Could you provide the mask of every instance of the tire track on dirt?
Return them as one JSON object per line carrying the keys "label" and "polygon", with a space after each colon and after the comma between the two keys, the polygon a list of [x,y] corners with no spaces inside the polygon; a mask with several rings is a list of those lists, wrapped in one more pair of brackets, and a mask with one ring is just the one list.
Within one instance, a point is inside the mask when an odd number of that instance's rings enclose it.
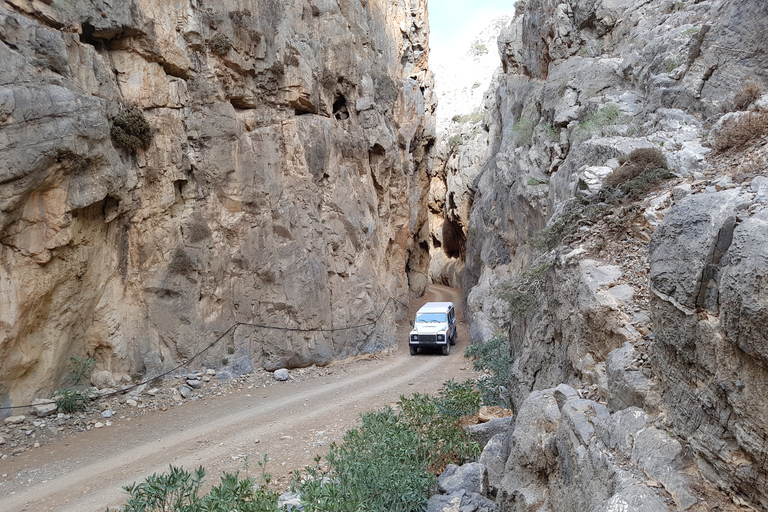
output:
{"label": "tire track on dirt", "polygon": [[[69,512],[103,511],[106,506],[124,503],[123,486],[142,481],[147,475],[166,471],[169,463],[190,469],[200,465],[210,469],[238,451],[238,447],[257,439],[277,461],[280,457],[281,433],[290,429],[300,432],[335,420],[353,424],[359,413],[394,403],[400,395],[415,392],[433,392],[445,380],[458,373],[461,356],[456,351],[449,357],[433,355],[410,357],[407,353],[407,333],[410,329],[407,320],[398,326],[398,355],[385,361],[352,362],[352,375],[330,376],[263,389],[245,390],[220,400],[192,402],[164,413],[154,419],[139,419],[144,425],[126,424],[83,434],[93,439],[53,453],[39,470],[45,473],[45,479],[23,487],[15,486],[14,493],[0,498],[0,510],[10,512],[51,510]],[[453,300],[459,308],[460,302],[457,290],[433,286],[429,294],[419,302]],[[460,339],[467,340],[466,328],[460,324]],[[297,468],[309,463],[311,459],[295,462]],[[209,483],[219,478],[213,471],[208,476]]]}

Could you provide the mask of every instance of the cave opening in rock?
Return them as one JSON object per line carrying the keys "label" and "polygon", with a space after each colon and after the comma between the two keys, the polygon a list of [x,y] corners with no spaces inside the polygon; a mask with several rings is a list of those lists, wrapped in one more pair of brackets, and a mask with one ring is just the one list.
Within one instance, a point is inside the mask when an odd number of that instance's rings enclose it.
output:
{"label": "cave opening in rock", "polygon": [[342,94],[338,94],[334,102],[333,107],[333,113],[334,117],[338,120],[343,120],[349,118],[349,113],[347,107],[346,97]]}

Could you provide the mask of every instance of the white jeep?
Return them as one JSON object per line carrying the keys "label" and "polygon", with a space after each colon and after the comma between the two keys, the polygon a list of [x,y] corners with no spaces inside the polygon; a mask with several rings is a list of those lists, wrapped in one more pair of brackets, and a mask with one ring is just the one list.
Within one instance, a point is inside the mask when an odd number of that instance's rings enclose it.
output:
{"label": "white jeep", "polygon": [[421,307],[417,312],[415,322],[410,322],[413,328],[409,337],[409,347],[411,355],[416,355],[419,347],[441,347],[443,355],[449,355],[451,345],[455,345],[457,335],[455,310],[452,302],[430,302]]}

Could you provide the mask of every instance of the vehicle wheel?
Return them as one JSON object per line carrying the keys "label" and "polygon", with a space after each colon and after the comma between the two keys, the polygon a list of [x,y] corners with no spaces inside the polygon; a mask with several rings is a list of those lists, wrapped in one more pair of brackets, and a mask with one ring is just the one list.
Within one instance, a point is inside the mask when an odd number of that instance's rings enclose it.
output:
{"label": "vehicle wheel", "polygon": [[412,356],[417,354],[417,347],[410,346],[409,349]]}
{"label": "vehicle wheel", "polygon": [[442,355],[447,356],[450,354],[450,343],[449,343],[442,347]]}
{"label": "vehicle wheel", "polygon": [[456,343],[456,341],[457,333],[454,333],[453,337],[450,338],[450,345],[455,345]]}

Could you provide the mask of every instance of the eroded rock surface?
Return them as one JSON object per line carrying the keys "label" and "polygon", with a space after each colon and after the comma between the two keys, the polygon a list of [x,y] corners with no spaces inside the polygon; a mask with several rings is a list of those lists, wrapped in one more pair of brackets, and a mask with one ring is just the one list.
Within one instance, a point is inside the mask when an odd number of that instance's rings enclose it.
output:
{"label": "eroded rock surface", "polygon": [[[487,146],[476,163],[477,148],[458,149],[455,160],[468,169],[480,169],[472,188],[463,275],[467,316],[473,341],[482,342],[499,331],[507,335],[514,362],[508,392],[518,417],[502,443],[494,443],[496,455],[506,461],[496,507],[501,510],[685,510],[765,508],[766,456],[765,365],[765,282],[765,176],[768,172],[766,140],[760,138],[725,152],[729,130],[763,112],[767,84],[765,40],[767,5],[744,1],[663,2],[527,0],[497,39],[501,66],[487,99],[483,122]],[[670,174],[640,192],[614,187],[632,152],[658,155]],[[646,415],[641,425],[612,427],[613,421],[630,421],[628,410]],[[464,190],[447,184],[446,198]],[[568,383],[574,394],[553,391]]]}
{"label": "eroded rock surface", "polygon": [[[434,140],[432,80],[428,67],[426,2],[328,1],[173,2],[51,2],[12,0],[0,6],[0,342],[0,401],[5,405],[26,403],[59,387],[67,376],[67,356],[96,357],[96,371],[110,371],[116,380],[139,372],[151,377],[176,366],[224,335],[223,341],[205,353],[194,367],[225,368],[236,376],[253,367],[303,366],[387,348],[394,342],[394,320],[399,314],[411,288],[419,292],[428,263],[423,234],[426,178]],[[133,107],[140,109],[152,128],[151,144],[135,149],[121,147],[109,134],[116,117]],[[316,331],[280,331],[244,325],[228,331],[235,321]],[[329,329],[372,322],[382,315],[376,325],[342,332]]]}

